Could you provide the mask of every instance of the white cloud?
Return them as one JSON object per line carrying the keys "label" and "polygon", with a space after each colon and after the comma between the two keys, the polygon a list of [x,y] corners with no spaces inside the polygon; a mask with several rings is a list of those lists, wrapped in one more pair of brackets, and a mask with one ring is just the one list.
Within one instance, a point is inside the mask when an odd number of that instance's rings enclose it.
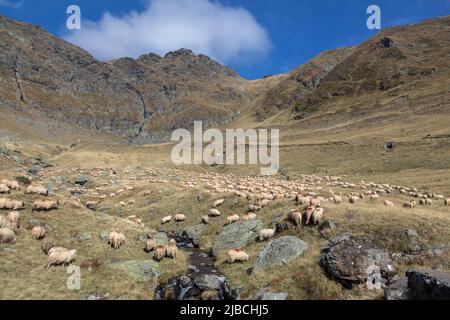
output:
{"label": "white cloud", "polygon": [[11,0],[0,0],[0,6],[2,6],[17,9],[23,6],[24,2],[24,0],[13,1]]}
{"label": "white cloud", "polygon": [[266,54],[270,47],[270,42],[266,31],[249,12],[242,8],[225,6],[216,1],[206,0],[150,0],[142,12],[133,11],[124,16],[117,17],[106,12],[98,22],[82,20],[81,30],[74,30],[64,36],[66,40],[87,50],[97,58],[101,60],[108,60],[126,56],[135,58],[142,54],[151,52],[161,55],[180,48],[188,48],[197,53],[205,54],[222,62],[241,61],[257,56]]}

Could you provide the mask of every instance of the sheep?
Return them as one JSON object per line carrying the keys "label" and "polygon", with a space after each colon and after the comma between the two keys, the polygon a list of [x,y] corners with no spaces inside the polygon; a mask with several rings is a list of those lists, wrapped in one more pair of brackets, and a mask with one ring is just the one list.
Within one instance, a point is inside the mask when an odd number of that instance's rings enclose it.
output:
{"label": "sheep", "polygon": [[24,209],[25,205],[25,204],[23,201],[13,200],[5,198],[0,198],[0,209],[17,210]]}
{"label": "sheep", "polygon": [[252,220],[257,218],[257,215],[254,213],[248,212],[243,215],[243,220],[246,221]]}
{"label": "sheep", "polygon": [[305,225],[308,225],[312,216],[312,215],[316,209],[316,207],[312,205],[305,208]]}
{"label": "sheep", "polygon": [[310,199],[310,203],[313,207],[314,206],[320,205],[321,201],[321,198],[320,197],[316,195],[316,196],[311,197]]}
{"label": "sheep", "polygon": [[7,215],[7,219],[11,222],[17,225],[17,229],[20,225],[20,212],[16,211],[12,211]]}
{"label": "sheep", "polygon": [[302,195],[297,195],[295,199],[296,203],[299,205],[305,205],[310,203],[310,199],[309,198]]}
{"label": "sheep", "polygon": [[175,214],[174,219],[174,221],[179,222],[185,221],[187,219],[185,215],[183,214]]}
{"label": "sheep", "polygon": [[444,198],[444,202],[445,206],[450,206],[450,198],[446,198],[445,200]]}
{"label": "sheep", "polygon": [[56,200],[36,200],[32,205],[32,211],[48,211],[59,208],[58,207],[58,201]]}
{"label": "sheep", "polygon": [[248,209],[250,211],[257,212],[261,210],[262,209],[261,206],[260,206],[256,204],[249,204]]}
{"label": "sheep", "polygon": [[337,195],[333,195],[332,200],[332,201],[334,204],[338,204],[342,203],[342,197]]}
{"label": "sheep", "polygon": [[52,238],[49,236],[44,236],[46,237],[42,240],[41,247],[42,251],[47,255],[48,255],[50,250],[54,247],[54,243],[53,238]]}
{"label": "sheep", "polygon": [[227,223],[228,225],[239,220],[240,219],[239,215],[235,214],[231,214],[233,215],[229,215],[227,218]]}
{"label": "sheep", "polygon": [[4,179],[0,182],[10,188],[12,190],[20,190],[20,186],[18,182],[13,180]]}
{"label": "sheep", "polygon": [[221,214],[221,212],[217,209],[210,209],[209,214],[209,216],[214,217],[220,216]]}
{"label": "sheep", "polygon": [[263,241],[268,239],[274,236],[275,234],[275,229],[263,229],[259,231],[259,241]]}
{"label": "sheep", "polygon": [[8,228],[0,228],[0,243],[7,243],[14,244],[16,240],[15,232]]}
{"label": "sheep", "polygon": [[9,194],[11,190],[10,189],[9,187],[3,184],[0,184],[0,194]]}
{"label": "sheep", "polygon": [[215,201],[214,202],[212,208],[215,208],[223,204],[224,203],[224,199],[219,199]]}
{"label": "sheep", "polygon": [[165,247],[162,245],[157,245],[155,249],[153,258],[154,258],[155,261],[161,261],[165,255],[166,253]]}
{"label": "sheep", "polygon": [[263,208],[269,205],[270,201],[268,199],[264,199],[260,201],[259,204],[260,207]]}
{"label": "sheep", "polygon": [[241,261],[241,262],[250,260],[249,259],[249,255],[240,249],[232,249],[228,251],[228,263],[233,263],[237,261]]}
{"label": "sheep", "polygon": [[169,216],[163,217],[161,220],[161,224],[165,224],[171,221],[172,220],[172,216],[170,214]]}
{"label": "sheep", "polygon": [[301,226],[302,222],[302,214],[299,209],[292,209],[290,213],[289,214],[289,219],[295,223],[295,225],[300,226]]}
{"label": "sheep", "polygon": [[29,185],[26,190],[26,194],[34,194],[48,196],[48,189],[43,186],[33,185]]}
{"label": "sheep", "polygon": [[394,206],[394,202],[389,200],[384,200],[384,205],[389,207],[393,207]]}
{"label": "sheep", "polygon": [[145,251],[150,252],[154,250],[156,248],[157,244],[155,240],[151,238],[147,240],[146,243]]}
{"label": "sheep", "polygon": [[413,200],[410,201],[403,204],[404,209],[405,208],[415,208],[416,204],[417,203]]}
{"label": "sheep", "polygon": [[51,250],[55,248],[53,248],[49,251],[47,269],[49,269],[51,265],[56,265],[63,264],[63,267],[66,263],[70,264],[70,263],[76,256],[77,249],[68,250],[64,248],[62,248],[59,250]]}
{"label": "sheep", "polygon": [[349,198],[349,202],[353,204],[359,201],[360,199],[360,197],[356,196],[350,196]]}
{"label": "sheep", "polygon": [[125,241],[125,237],[123,233],[121,233],[113,231],[113,232],[110,233],[109,238],[109,243],[114,249],[118,249]]}
{"label": "sheep", "polygon": [[430,199],[425,199],[423,198],[419,200],[419,205],[432,205],[432,200]]}
{"label": "sheep", "polygon": [[374,194],[370,196],[369,199],[371,200],[375,200],[380,198],[381,197],[377,194]]}
{"label": "sheep", "polygon": [[174,239],[170,239],[168,244],[165,249],[166,253],[165,251],[166,256],[172,258],[172,259],[176,259],[177,251],[177,247],[176,242]]}
{"label": "sheep", "polygon": [[323,218],[324,210],[323,208],[319,207],[320,208],[316,208],[312,214],[312,224],[315,225],[319,224]]}
{"label": "sheep", "polygon": [[208,224],[209,222],[209,216],[207,215],[203,215],[202,218],[202,223],[204,224]]}
{"label": "sheep", "polygon": [[34,226],[31,232],[32,239],[38,240],[43,238],[44,237],[46,233],[46,229],[42,226],[36,225],[38,226]]}
{"label": "sheep", "polygon": [[18,228],[19,227],[18,222],[12,221],[6,217],[0,216],[0,227],[2,228],[6,228],[12,230],[14,230]]}

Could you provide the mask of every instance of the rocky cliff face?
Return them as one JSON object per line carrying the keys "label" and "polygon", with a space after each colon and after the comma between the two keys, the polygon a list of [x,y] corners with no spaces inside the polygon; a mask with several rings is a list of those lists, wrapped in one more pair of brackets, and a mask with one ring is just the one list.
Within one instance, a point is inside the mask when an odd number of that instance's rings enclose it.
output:
{"label": "rocky cliff face", "polygon": [[244,88],[244,81],[232,70],[223,66],[203,55],[195,55],[189,50],[182,49],[168,54],[163,58],[149,53],[136,59],[124,58],[108,62],[99,62],[83,50],[51,35],[39,27],[11,20],[0,15],[0,105],[4,108],[13,109],[33,119],[37,119],[42,115],[68,125],[110,133],[133,143],[140,143],[160,141],[167,139],[172,129],[182,127],[190,127],[193,120],[202,120],[209,124],[223,123],[231,120],[248,101]]}

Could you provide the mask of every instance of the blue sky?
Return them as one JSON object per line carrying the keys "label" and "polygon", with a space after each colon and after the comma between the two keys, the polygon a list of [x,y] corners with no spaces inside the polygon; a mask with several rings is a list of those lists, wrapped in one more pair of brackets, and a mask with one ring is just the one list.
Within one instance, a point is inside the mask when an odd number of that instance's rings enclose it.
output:
{"label": "blue sky", "polygon": [[[60,36],[83,47],[100,59],[114,58],[119,55],[137,56],[148,51],[153,51],[162,54],[169,48],[180,45],[192,44],[194,51],[210,55],[233,68],[241,75],[250,79],[289,71],[324,50],[357,44],[373,36],[377,31],[367,29],[366,24],[367,17],[366,10],[369,5],[375,4],[381,7],[383,29],[393,25],[414,23],[426,19],[450,14],[450,0],[255,0],[198,0],[187,2],[189,0],[88,0],[0,0],[0,12],[12,18],[40,25],[55,35]],[[82,30],[69,31],[65,26],[67,17],[66,8],[72,4],[80,5],[82,18]],[[181,2],[185,6],[178,11],[167,5],[170,1],[175,7]],[[123,25],[127,25],[127,31],[123,33]],[[103,15],[107,12],[111,13],[109,18]],[[196,27],[186,31],[191,24]],[[190,7],[195,1],[198,6]],[[133,15],[129,15],[132,10],[137,12]]]}

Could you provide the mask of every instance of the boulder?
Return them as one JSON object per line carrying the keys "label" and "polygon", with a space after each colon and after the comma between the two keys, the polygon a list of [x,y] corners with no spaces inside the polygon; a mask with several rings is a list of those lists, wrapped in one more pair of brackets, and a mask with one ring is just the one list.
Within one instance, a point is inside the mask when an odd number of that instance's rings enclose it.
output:
{"label": "boulder", "polygon": [[388,251],[374,247],[371,243],[369,239],[352,235],[353,234],[346,233],[331,240],[325,248],[323,248],[319,260],[320,265],[335,279],[348,288],[356,284],[366,283],[369,284],[369,281],[382,287],[391,280],[396,273],[396,270],[392,262]]}
{"label": "boulder", "polygon": [[83,175],[79,176],[79,177],[75,179],[74,183],[77,185],[83,186],[87,184],[90,180],[90,177],[87,175]]}
{"label": "boulder", "polygon": [[158,234],[153,235],[153,239],[155,240],[157,245],[164,245],[164,246],[168,244],[168,238],[167,233],[163,232],[156,233]]}
{"label": "boulder", "polygon": [[319,230],[322,231],[336,229],[337,227],[335,223],[331,220],[328,219],[324,221],[323,222],[319,227]]}
{"label": "boulder", "polygon": [[53,229],[52,225],[48,223],[45,221],[39,219],[31,218],[33,219],[29,219],[27,222],[28,225],[27,228],[31,229],[35,226],[42,226],[48,231],[52,231]]}
{"label": "boulder", "polygon": [[224,227],[222,231],[217,238],[214,244],[212,251],[213,255],[216,256],[221,252],[226,252],[233,248],[242,248],[257,237],[259,232],[263,227],[263,223],[257,219],[247,221],[239,221],[225,227]]}
{"label": "boulder", "polygon": [[386,300],[407,300],[408,298],[408,280],[405,276],[396,280],[386,287],[384,291],[384,295]]}
{"label": "boulder", "polygon": [[410,299],[417,300],[450,300],[450,274],[430,269],[416,269],[412,270],[408,270],[406,273],[408,280],[408,290]]}
{"label": "boulder", "polygon": [[137,279],[138,281],[145,282],[157,277],[159,277],[160,273],[160,268],[158,263],[152,260],[128,260],[130,261],[119,262],[111,264],[110,267],[114,269],[120,270],[124,272],[131,277]]}
{"label": "boulder", "polygon": [[285,236],[274,240],[270,241],[260,253],[257,259],[254,264],[253,269],[253,274],[262,271],[278,266],[282,266],[291,262],[303,254],[308,248],[308,244],[301,240],[296,237],[290,236]]}
{"label": "boulder", "polygon": [[190,226],[183,230],[182,233],[182,237],[188,238],[192,242],[195,247],[199,247],[200,243],[200,240],[203,233],[207,227],[205,224],[197,224],[199,225]]}

